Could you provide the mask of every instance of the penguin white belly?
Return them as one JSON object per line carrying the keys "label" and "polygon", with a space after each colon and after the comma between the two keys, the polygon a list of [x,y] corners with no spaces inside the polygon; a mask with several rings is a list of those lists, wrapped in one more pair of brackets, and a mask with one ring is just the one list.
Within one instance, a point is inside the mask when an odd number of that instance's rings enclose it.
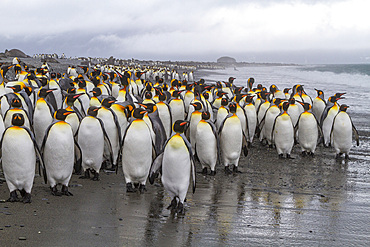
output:
{"label": "penguin white belly", "polygon": [[298,119],[300,115],[303,111],[303,108],[298,107],[301,105],[291,104],[288,109],[287,112],[290,115],[293,126],[297,126],[296,125],[298,121]]}
{"label": "penguin white belly", "polygon": [[53,125],[49,131],[47,139],[45,145],[43,154],[46,171],[48,180],[51,187],[53,187],[59,183],[68,186],[69,181],[72,175],[74,163],[74,144],[73,133],[70,125],[64,122],[58,122]]}
{"label": "penguin white belly", "polygon": [[225,166],[232,165],[238,166],[238,163],[240,156],[242,145],[242,130],[239,118],[235,115],[225,120],[223,128],[220,134],[220,144],[222,161]]}
{"label": "penguin white belly", "polygon": [[258,111],[257,117],[258,119],[258,123],[260,124],[267,110],[270,105],[270,103],[268,102],[264,102],[266,103],[263,103],[260,107]]}
{"label": "penguin white belly", "polygon": [[65,122],[66,122],[71,125],[73,133],[73,135],[75,135],[78,129],[80,122],[78,117],[76,113],[72,113],[70,114],[66,117]]}
{"label": "penguin white belly", "polygon": [[128,129],[125,138],[123,145],[122,152],[122,167],[126,182],[127,183],[139,183],[145,185],[148,176],[152,161],[152,141],[150,132],[149,128],[145,122],[141,120],[135,120]]}
{"label": "penguin white belly", "polygon": [[18,127],[10,127],[5,133],[3,138],[2,149],[2,165],[5,177],[8,187],[11,192],[17,189],[21,190],[24,189],[28,193],[30,193],[32,188],[35,174],[35,170],[36,156],[33,142],[26,130],[22,128]]}
{"label": "penguin white belly", "polygon": [[50,112],[48,105],[44,102],[42,103],[37,103],[35,109],[34,113],[33,126],[36,141],[39,148],[41,148],[42,143],[45,133],[46,130],[53,120],[53,118]]}
{"label": "penguin white belly", "polygon": [[324,140],[324,145],[329,145],[330,141],[331,130],[332,128],[334,118],[338,111],[337,109],[333,109],[333,106],[329,111],[326,117],[323,122],[322,128]]}
{"label": "penguin white belly", "polygon": [[185,116],[185,110],[184,105],[182,100],[178,99],[173,99],[169,104],[171,108],[172,121],[173,123],[177,121],[178,120],[184,120]]}
{"label": "penguin white belly", "polygon": [[118,104],[113,104],[111,107],[111,108],[115,113],[117,116],[118,121],[121,129],[121,138],[123,138],[123,136],[126,130],[128,123],[127,118],[124,111],[124,108]]}
{"label": "penguin white belly", "polygon": [[171,198],[178,196],[181,203],[185,203],[184,202],[189,185],[190,181],[191,164],[189,152],[181,136],[175,134],[169,141],[166,146],[164,151],[162,165],[162,175],[161,179],[163,185],[168,192]]}
{"label": "penguin white belly", "polygon": [[6,112],[10,107],[9,102],[8,104],[7,97],[5,96],[3,97],[2,97],[0,102],[1,112],[2,116],[4,117]]}
{"label": "penguin white belly", "polygon": [[204,121],[200,121],[198,125],[197,124],[196,135],[196,149],[197,155],[203,168],[207,166],[214,172],[217,161],[217,140],[210,125]]}
{"label": "penguin white belly", "polygon": [[92,117],[85,117],[81,122],[80,127],[78,133],[78,143],[81,149],[82,155],[82,167],[85,172],[88,168],[94,169],[98,174],[103,161],[104,147],[104,135],[99,120]]}
{"label": "penguin white belly", "polygon": [[241,125],[243,132],[246,136],[246,137],[248,136],[247,123],[246,117],[244,111],[241,109],[243,108],[237,107],[236,115],[237,115],[241,123]]}
{"label": "penguin white belly", "polygon": [[255,136],[255,131],[257,123],[257,116],[255,108],[253,104],[249,104],[251,105],[246,105],[244,108],[246,113],[248,124],[248,140],[251,144],[253,142],[254,134]]}
{"label": "penguin white belly", "polygon": [[190,104],[194,99],[194,94],[192,92],[189,92],[185,93],[184,101],[186,114],[188,112]]}
{"label": "penguin white belly", "polygon": [[159,117],[161,120],[165,130],[167,138],[169,138],[171,134],[171,127],[172,129],[171,122],[171,116],[167,106],[163,103],[159,102],[158,104],[157,102],[157,108],[159,116]]}
{"label": "penguin white belly", "polygon": [[350,119],[346,112],[340,112],[335,119],[335,121],[333,125],[332,138],[332,144],[336,152],[336,154],[343,153],[348,154],[352,146],[352,124]]}
{"label": "penguin white belly", "polygon": [[317,143],[318,135],[318,129],[316,120],[313,114],[309,113],[303,113],[300,118],[300,119],[298,123],[298,140],[302,151],[312,152],[313,153],[315,151]]}
{"label": "penguin white belly", "polygon": [[317,99],[315,98],[313,102],[312,111],[314,115],[315,115],[317,120],[320,121],[321,117],[322,114],[326,106],[325,102],[323,100],[319,99]]}
{"label": "penguin white belly", "polygon": [[294,131],[291,119],[288,114],[284,114],[284,115],[279,116],[276,120],[273,136],[273,140],[275,143],[276,148],[279,155],[282,154],[290,154],[293,146],[294,144]]}
{"label": "penguin white belly", "polygon": [[274,108],[271,108],[266,112],[265,121],[263,129],[264,133],[264,137],[265,137],[269,145],[273,144],[272,138],[272,131],[274,122],[276,118],[280,113],[280,109],[276,107],[272,107]]}
{"label": "penguin white belly", "polygon": [[[107,133],[107,135],[111,143],[113,155],[113,159],[114,165],[117,160],[118,155],[120,146],[119,143],[119,137],[117,128],[115,124],[113,115],[110,111],[104,108],[100,108],[98,112],[97,117],[101,119],[103,121],[105,129]],[[105,157],[108,157],[109,153],[108,149],[105,146]]]}
{"label": "penguin white belly", "polygon": [[216,124],[217,130],[219,130],[222,123],[227,116],[228,115],[228,111],[224,108],[219,108],[218,112],[217,113],[217,117]]}
{"label": "penguin white belly", "polygon": [[199,122],[202,118],[201,114],[200,112],[197,112],[193,113],[191,118],[189,127],[190,131],[190,141],[192,148],[192,149],[193,154],[195,150],[193,149],[195,148],[196,136],[197,126]]}

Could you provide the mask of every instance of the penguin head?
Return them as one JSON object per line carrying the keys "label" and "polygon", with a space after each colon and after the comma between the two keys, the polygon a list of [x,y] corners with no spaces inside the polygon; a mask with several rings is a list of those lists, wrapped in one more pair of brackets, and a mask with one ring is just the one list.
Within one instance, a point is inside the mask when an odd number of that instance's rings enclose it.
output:
{"label": "penguin head", "polygon": [[278,98],[274,98],[276,99],[273,99],[273,104],[277,106],[278,106],[282,103],[282,99]]}
{"label": "penguin head", "polygon": [[174,98],[178,98],[180,95],[180,91],[174,90],[176,91],[173,91],[172,95]]}
{"label": "penguin head", "polygon": [[285,112],[288,110],[290,103],[288,102],[284,102],[282,105],[282,110]]}
{"label": "penguin head", "polygon": [[72,106],[74,102],[79,96],[83,95],[83,93],[79,93],[81,94],[71,94],[67,95],[66,99],[66,103],[68,106]]}
{"label": "penguin head", "polygon": [[113,96],[108,96],[108,97],[103,99],[101,103],[101,105],[107,108],[110,108],[111,106],[116,100]]}
{"label": "penguin head", "polygon": [[17,126],[23,126],[25,121],[24,118],[23,114],[19,113],[15,113],[14,115],[13,113],[12,120],[12,125]]}
{"label": "penguin head", "polygon": [[101,108],[95,106],[91,106],[88,108],[87,115],[94,117],[96,117],[99,109]]}
{"label": "penguin head", "polygon": [[95,97],[97,97],[101,95],[102,93],[101,89],[97,87],[95,87],[95,89],[94,87],[92,91],[91,91]]}
{"label": "penguin head", "polygon": [[227,98],[222,98],[221,101],[221,105],[223,106],[227,106],[228,104],[229,103]]}
{"label": "penguin head", "polygon": [[152,93],[150,91],[146,91],[148,92],[145,92],[145,99],[152,99]]}
{"label": "penguin head", "polygon": [[54,114],[54,118],[58,120],[64,121],[69,114],[74,113],[73,111],[69,111],[65,109],[61,109],[57,110]]}
{"label": "penguin head", "polygon": [[247,82],[248,82],[249,89],[250,87],[251,89],[254,83],[254,78],[250,77],[252,78],[249,78]]}
{"label": "penguin head", "polygon": [[85,88],[86,86],[86,81],[83,79],[79,79],[78,82],[78,87],[81,88]]}
{"label": "penguin head", "polygon": [[236,103],[235,102],[231,102],[229,105],[229,111],[232,113],[236,113],[237,107]]}
{"label": "penguin head", "polygon": [[203,96],[207,101],[209,98],[209,93],[207,92],[203,92]]}
{"label": "penguin head", "polygon": [[348,105],[344,104],[341,105],[339,110],[342,111],[346,112],[346,110],[350,107]]}
{"label": "penguin head", "polygon": [[[334,96],[338,98],[338,99],[342,97],[341,96],[345,95],[347,93],[336,93]],[[343,96],[343,98],[344,98],[344,97]]]}
{"label": "penguin head", "polygon": [[22,104],[19,98],[17,96],[15,99],[14,97],[11,101],[11,106],[15,108],[19,108],[22,107]]}
{"label": "penguin head", "polygon": [[75,94],[76,92],[76,88],[74,87],[69,88],[67,90],[67,94]]}
{"label": "penguin head", "polygon": [[325,93],[321,90],[319,90],[315,88],[316,92],[317,92],[317,96],[325,95],[323,94]]}
{"label": "penguin head", "polygon": [[13,89],[14,92],[18,92],[22,90],[22,86],[18,84],[17,85],[9,86],[6,87],[9,88]]}
{"label": "penguin head", "polygon": [[143,119],[144,116],[147,111],[143,110],[145,109],[139,108],[135,108],[132,113],[132,116],[137,119]]}
{"label": "penguin head", "polygon": [[221,90],[219,90],[218,92],[217,90],[216,96],[218,97],[222,97],[222,96],[227,94],[227,93]]}
{"label": "penguin head", "polygon": [[294,105],[296,101],[294,97],[292,97],[289,99],[289,103],[293,105],[293,103]]}
{"label": "penguin head", "polygon": [[157,106],[155,104],[151,103],[146,103],[148,104],[138,104],[143,107],[144,107],[145,110],[149,113],[155,112],[157,110]]}
{"label": "penguin head", "polygon": [[190,122],[182,120],[178,120],[173,124],[173,128],[174,132],[182,134],[180,133],[184,133],[186,125]]}
{"label": "penguin head", "polygon": [[270,87],[270,93],[272,93],[272,94],[276,92],[277,90],[277,86],[274,84],[273,83]]}
{"label": "penguin head", "polygon": [[194,107],[195,111],[198,111],[202,109],[202,104],[199,102],[195,102],[190,104]]}
{"label": "penguin head", "polygon": [[159,101],[165,101],[167,97],[166,96],[165,94],[161,92],[159,95]]}
{"label": "penguin head", "polygon": [[308,111],[313,107],[308,103],[300,102],[298,101],[303,107],[304,111]]}
{"label": "penguin head", "polygon": [[248,103],[252,103],[253,102],[253,98],[254,96],[249,94],[248,96],[247,94],[245,101]]}
{"label": "penguin head", "polygon": [[228,81],[231,85],[233,83],[236,78],[232,77],[229,77]]}
{"label": "penguin head", "polygon": [[204,111],[203,113],[202,111],[202,119],[205,120],[209,120],[211,116],[209,112],[208,111]]}
{"label": "penguin head", "polygon": [[292,88],[284,88],[283,92],[286,94],[288,94],[291,89]]}

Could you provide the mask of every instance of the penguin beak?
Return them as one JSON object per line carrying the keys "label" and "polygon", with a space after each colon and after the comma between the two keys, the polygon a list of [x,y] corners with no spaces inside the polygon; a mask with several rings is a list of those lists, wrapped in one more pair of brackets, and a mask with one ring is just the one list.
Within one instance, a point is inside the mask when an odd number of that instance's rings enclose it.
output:
{"label": "penguin beak", "polygon": [[147,105],[139,103],[139,105],[145,108],[146,109],[147,109]]}
{"label": "penguin beak", "polygon": [[187,124],[188,122],[189,121],[185,121],[181,123],[180,122],[180,126],[183,126]]}
{"label": "penguin beak", "polygon": [[68,111],[64,113],[62,114],[66,116],[73,113],[72,111]]}

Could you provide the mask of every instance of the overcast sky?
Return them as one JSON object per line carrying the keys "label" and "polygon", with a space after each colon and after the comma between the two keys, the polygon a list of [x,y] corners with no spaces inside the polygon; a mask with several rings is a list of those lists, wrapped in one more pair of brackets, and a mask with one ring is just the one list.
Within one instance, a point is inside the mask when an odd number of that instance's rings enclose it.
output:
{"label": "overcast sky", "polygon": [[124,1],[104,0],[75,1],[39,0],[26,1],[20,0],[2,0],[0,50],[17,48],[29,55],[40,53],[64,53],[68,56],[79,56],[129,58],[152,60],[177,60],[214,61],[221,56],[233,56],[237,61],[254,62],[316,63],[355,63],[370,62],[370,0],[252,0],[248,1],[226,0],[221,1],[203,0],[188,0],[184,1],[158,0],[143,1],[137,0]]}

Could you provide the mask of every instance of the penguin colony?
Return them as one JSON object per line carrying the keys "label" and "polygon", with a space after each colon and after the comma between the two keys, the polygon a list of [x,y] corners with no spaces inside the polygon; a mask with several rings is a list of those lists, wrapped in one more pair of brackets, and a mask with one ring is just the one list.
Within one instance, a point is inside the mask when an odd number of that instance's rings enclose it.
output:
{"label": "penguin colony", "polygon": [[[290,158],[293,145],[299,145],[303,155],[314,155],[316,147],[321,141],[324,146],[332,146],[338,159],[344,154],[347,160],[352,146],[352,130],[359,146],[358,134],[346,110],[350,106],[337,104],[345,93],[338,93],[325,100],[323,91],[317,90],[317,97],[312,100],[305,92],[302,85],[295,85],[282,91],[274,84],[268,89],[260,84],[253,88],[254,78],[247,79],[247,87],[238,87],[233,84],[235,78],[230,77],[227,82],[207,83],[203,80],[195,81],[193,72],[180,74],[165,68],[147,68],[104,65],[69,67],[65,74],[54,73],[47,63],[36,69],[31,69],[15,58],[12,65],[2,65],[0,72],[0,96],[1,108],[0,121],[2,166],[10,194],[9,202],[18,201],[17,189],[24,203],[31,202],[31,190],[36,169],[43,174],[45,183],[50,185],[52,195],[73,195],[68,189],[68,184],[73,172],[80,175],[81,180],[89,178],[98,181],[100,169],[116,170],[121,167],[125,178],[127,192],[144,191],[147,179],[152,183],[159,178],[172,200],[168,208],[179,213],[184,213],[184,202],[190,183],[194,194],[195,188],[195,161],[200,163],[203,175],[216,175],[216,164],[223,165],[226,174],[237,173],[240,155],[247,155],[254,138],[258,138],[261,143],[275,148],[280,158]],[[8,79],[5,74],[13,69],[16,78]]]}

